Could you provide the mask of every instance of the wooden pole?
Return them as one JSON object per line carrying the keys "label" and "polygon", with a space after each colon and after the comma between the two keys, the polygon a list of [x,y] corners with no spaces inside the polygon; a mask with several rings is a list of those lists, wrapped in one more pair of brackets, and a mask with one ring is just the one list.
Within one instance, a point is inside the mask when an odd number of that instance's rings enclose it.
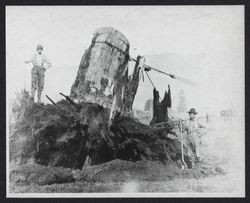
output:
{"label": "wooden pole", "polygon": [[180,118],[180,130],[181,144],[181,156],[182,162],[184,165],[183,167],[182,165],[182,170],[185,168],[187,168],[187,166],[184,159],[183,147],[183,143],[182,130],[182,121]]}

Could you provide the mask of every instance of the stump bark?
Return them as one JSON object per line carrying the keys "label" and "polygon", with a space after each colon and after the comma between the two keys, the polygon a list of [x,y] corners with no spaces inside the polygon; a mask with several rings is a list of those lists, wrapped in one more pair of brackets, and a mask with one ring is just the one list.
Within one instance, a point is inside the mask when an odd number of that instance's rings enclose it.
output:
{"label": "stump bark", "polygon": [[114,115],[114,112],[118,111],[122,114],[129,115],[132,111],[132,106],[139,82],[139,56],[132,75],[128,76],[128,63],[130,59],[129,54],[129,42],[123,34],[113,28],[100,28],[95,31],[90,47],[85,52],[81,60],[76,78],[71,88],[70,97],[79,102],[87,102],[96,103],[110,110],[111,119]]}
{"label": "stump bark", "polygon": [[168,91],[165,91],[164,97],[162,101],[160,101],[159,91],[157,91],[155,87],[153,90],[153,117],[150,123],[151,126],[155,125],[155,124],[163,122],[167,122],[169,120],[168,113],[168,108],[172,107],[171,106],[171,92],[169,84],[168,86]]}

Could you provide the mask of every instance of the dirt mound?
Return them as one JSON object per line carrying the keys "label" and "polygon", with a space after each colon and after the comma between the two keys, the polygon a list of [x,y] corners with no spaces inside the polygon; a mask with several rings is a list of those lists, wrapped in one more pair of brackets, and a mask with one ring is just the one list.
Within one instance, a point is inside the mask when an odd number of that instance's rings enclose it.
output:
{"label": "dirt mound", "polygon": [[10,171],[10,181],[11,183],[22,184],[26,185],[29,184],[46,185],[50,185],[56,183],[61,183],[74,182],[75,180],[70,169],[63,168],[57,167],[48,167],[35,164],[25,164],[27,165],[22,165],[15,168]]}
{"label": "dirt mound", "polygon": [[114,160],[103,164],[87,167],[84,171],[68,169],[61,167],[51,167],[34,164],[28,164],[12,168],[10,172],[10,191],[15,192],[84,192],[109,192],[114,191],[119,192],[123,191],[125,186],[126,191],[132,188],[133,184],[142,186],[160,183],[167,183],[173,180],[190,179],[190,180],[203,178],[216,175],[224,174],[223,170],[219,167],[202,163],[198,164],[194,169],[189,169],[181,170],[176,164],[172,163],[165,165],[160,162],[146,161],[141,161],[133,162],[121,160]]}
{"label": "dirt mound", "polygon": [[222,168],[218,167],[204,163],[199,163],[195,168],[182,170],[180,168],[176,163],[170,163],[165,165],[160,162],[146,161],[141,161],[133,162],[121,160],[114,160],[100,165],[92,166],[87,168],[83,171],[74,171],[74,177],[76,181],[99,182],[111,183],[114,182],[119,182],[138,181],[136,182],[145,181],[165,181],[170,180],[174,178],[202,178],[206,177],[210,175],[215,175],[222,174]]}

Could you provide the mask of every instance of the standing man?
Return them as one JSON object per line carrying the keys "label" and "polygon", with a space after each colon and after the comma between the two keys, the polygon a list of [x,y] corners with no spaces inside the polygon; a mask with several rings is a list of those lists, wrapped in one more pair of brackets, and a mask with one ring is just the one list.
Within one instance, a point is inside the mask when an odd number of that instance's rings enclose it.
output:
{"label": "standing man", "polygon": [[25,63],[27,64],[31,62],[32,62],[33,66],[31,73],[31,97],[34,101],[35,90],[38,90],[37,95],[38,99],[38,103],[41,103],[41,97],[44,85],[44,74],[47,69],[51,67],[52,64],[51,63],[47,57],[43,54],[42,55],[43,47],[43,46],[39,44],[38,44],[36,48],[37,52],[30,60],[26,60]]}
{"label": "standing man", "polygon": [[187,152],[189,157],[191,161],[191,167],[193,168],[195,164],[195,161],[201,161],[200,153],[199,148],[200,150],[200,133],[199,129],[204,127],[202,125],[198,123],[198,121],[196,117],[197,112],[196,111],[194,108],[191,108],[188,113],[189,113],[189,118],[185,126],[184,127],[184,131],[186,131],[187,132],[186,137],[186,142]]}

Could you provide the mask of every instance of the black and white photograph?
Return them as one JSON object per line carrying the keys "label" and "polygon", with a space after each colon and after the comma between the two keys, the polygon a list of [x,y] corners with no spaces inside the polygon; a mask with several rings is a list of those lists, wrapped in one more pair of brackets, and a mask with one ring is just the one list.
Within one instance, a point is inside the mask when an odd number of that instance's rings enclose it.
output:
{"label": "black and white photograph", "polygon": [[99,6],[95,5],[55,6],[10,5],[5,7],[6,65],[6,197],[61,197],[65,198],[130,197],[245,197],[245,21],[244,5],[145,5]]}

